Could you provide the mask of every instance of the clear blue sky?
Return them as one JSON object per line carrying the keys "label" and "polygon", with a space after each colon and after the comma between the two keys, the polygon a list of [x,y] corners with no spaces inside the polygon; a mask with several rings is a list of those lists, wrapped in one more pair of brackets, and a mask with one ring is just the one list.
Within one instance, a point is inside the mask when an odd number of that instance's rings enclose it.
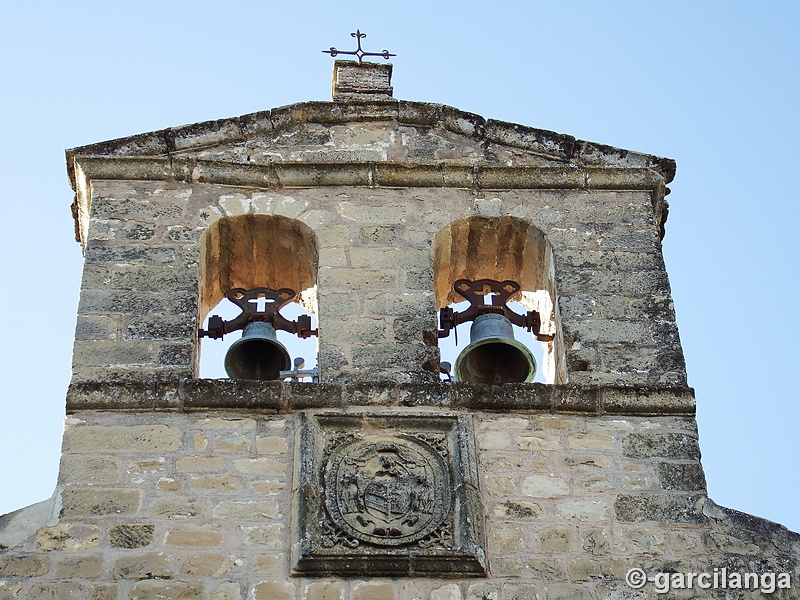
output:
{"label": "clear blue sky", "polygon": [[774,520],[800,531],[797,476],[800,451],[798,268],[796,242],[800,208],[795,181],[800,99],[797,29],[800,2],[589,2],[467,2],[265,2],[226,1],[0,2],[2,160],[3,274],[2,415],[0,422],[0,515],[49,496],[55,484],[81,268],[80,248],[74,241],[63,149],[182,124],[238,115],[311,99],[329,100],[332,59],[319,51],[330,47],[349,48],[356,27],[367,33],[365,49],[394,51],[396,98],[444,103],[489,117],[570,134],[579,138],[677,159],[664,249],[692,386],[696,388],[702,453],[711,497],[721,504]]}

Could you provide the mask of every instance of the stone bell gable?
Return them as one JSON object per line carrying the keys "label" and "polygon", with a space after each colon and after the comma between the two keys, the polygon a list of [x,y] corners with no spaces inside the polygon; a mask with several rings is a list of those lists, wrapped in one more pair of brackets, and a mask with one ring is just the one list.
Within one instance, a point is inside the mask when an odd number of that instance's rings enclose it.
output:
{"label": "stone bell gable", "polygon": [[[778,525],[719,506],[707,497],[696,424],[661,246],[675,162],[467,113],[451,107],[393,99],[390,65],[336,61],[332,102],[312,102],[85,146],[67,152],[77,236],[85,255],[59,482],[51,499],[0,518],[0,599],[409,600],[613,600],[663,597],[665,577],[676,597],[762,598],[773,582],[775,598],[799,598],[800,536]],[[277,365],[266,378],[246,370],[224,379],[200,378],[198,355],[233,321],[207,319],[226,298],[262,323],[306,336],[319,356],[316,379],[290,383]],[[517,342],[538,346],[545,384],[516,379],[446,381],[439,344],[460,314],[515,322]],[[265,304],[294,299],[309,320],[278,319]],[[492,303],[455,309],[465,290]]]}

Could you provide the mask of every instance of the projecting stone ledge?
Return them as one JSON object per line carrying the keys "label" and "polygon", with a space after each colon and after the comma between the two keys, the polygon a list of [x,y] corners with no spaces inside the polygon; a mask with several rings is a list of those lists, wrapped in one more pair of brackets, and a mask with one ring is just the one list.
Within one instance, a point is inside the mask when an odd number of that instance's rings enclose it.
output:
{"label": "projecting stone ledge", "polygon": [[377,382],[346,384],[310,384],[221,379],[183,379],[179,380],[103,381],[96,380],[72,382],[67,393],[67,410],[71,412],[83,410],[110,409],[162,410],[245,409],[272,410],[282,412],[312,409],[343,408],[357,406],[424,407],[453,409],[635,415],[692,415],[696,412],[693,388],[678,386],[623,386],[508,384],[496,386],[462,383],[401,384]]}

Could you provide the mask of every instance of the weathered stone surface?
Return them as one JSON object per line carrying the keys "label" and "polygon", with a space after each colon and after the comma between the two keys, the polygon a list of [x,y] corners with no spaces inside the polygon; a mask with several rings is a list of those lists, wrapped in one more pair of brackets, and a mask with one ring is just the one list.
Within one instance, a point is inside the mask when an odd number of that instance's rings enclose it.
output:
{"label": "weathered stone surface", "polygon": [[99,579],[103,576],[104,570],[104,561],[102,556],[96,555],[84,555],[67,557],[62,560],[56,565],[55,576],[62,579]]}
{"label": "weathered stone surface", "polygon": [[141,503],[142,491],[133,489],[83,488],[66,489],[62,494],[62,516],[67,518],[86,517],[97,517],[107,515],[135,515],[138,511]]}
{"label": "weathered stone surface", "polygon": [[26,594],[26,598],[32,600],[63,600],[76,599],[82,597],[83,586],[75,582],[59,582],[55,583],[34,583]]}
{"label": "weathered stone surface", "polygon": [[[186,575],[198,577],[221,578],[237,567],[237,561],[234,557],[216,554],[201,554],[191,556],[181,561],[180,572]],[[236,590],[228,590],[232,593]],[[238,584],[235,589],[238,590]]]}
{"label": "weathered stone surface", "polygon": [[661,521],[673,523],[703,523],[705,518],[699,505],[702,500],[697,496],[669,495],[657,495],[652,494],[639,496],[625,495],[619,495],[614,505],[615,512],[618,520],[623,521]]}
{"label": "weathered stone surface", "polygon": [[36,547],[38,551],[46,552],[57,551],[66,551],[79,552],[100,546],[101,528],[95,525],[78,523],[61,523],[54,526],[41,528],[36,535]]}
{"label": "weathered stone surface", "polygon": [[394,585],[387,583],[358,582],[353,587],[352,596],[352,600],[396,600]]}
{"label": "weathered stone surface", "polygon": [[213,600],[242,600],[241,586],[239,584],[231,582],[226,582],[219,585],[216,590],[212,593],[211,598]]}
{"label": "weathered stone surface", "polygon": [[199,583],[188,583],[176,581],[150,580],[138,581],[131,589],[130,600],[180,600],[199,599],[203,597],[203,586]]}
{"label": "weathered stone surface", "polygon": [[255,600],[294,600],[296,587],[293,581],[267,581],[256,584],[254,592]]}
{"label": "weathered stone surface", "polygon": [[60,473],[61,482],[73,484],[118,484],[121,477],[121,462],[119,458],[110,456],[86,456],[64,455],[61,460]]}
{"label": "weathered stone surface", "polygon": [[701,491],[706,488],[705,479],[701,465],[698,463],[671,463],[661,462],[656,464],[656,471],[662,488],[667,490],[690,491]]}
{"label": "weathered stone surface", "polygon": [[174,526],[168,529],[166,535],[166,544],[169,545],[187,547],[206,547],[218,545],[222,538],[222,532],[218,527],[210,524],[202,524],[187,523]]}
{"label": "weathered stone surface", "polygon": [[699,448],[695,438],[682,434],[672,433],[668,434],[648,433],[636,433],[625,436],[622,446],[624,456],[640,459],[658,457],[672,459],[699,459]]}
{"label": "weathered stone surface", "polygon": [[20,554],[0,554],[0,576],[7,577],[24,577],[41,576],[48,572],[52,561],[47,557],[34,555]]}
{"label": "weathered stone surface", "polygon": [[131,549],[134,548],[146,547],[152,543],[155,527],[151,524],[121,524],[113,527],[109,530],[109,541],[112,547],[125,548]]}
{"label": "weathered stone surface", "polygon": [[172,578],[173,574],[168,555],[163,553],[153,553],[139,554],[132,556],[124,556],[115,560],[112,571],[112,576],[117,579],[167,579]]}
{"label": "weathered stone surface", "polygon": [[340,582],[315,582],[308,585],[305,592],[305,600],[342,600],[345,593],[345,586]]}
{"label": "weathered stone surface", "polygon": [[225,500],[216,505],[213,509],[213,515],[218,518],[231,518],[252,519],[275,518],[279,517],[279,507],[276,502],[269,500],[264,501],[260,500],[256,501],[235,501]]}
{"label": "weathered stone surface", "polygon": [[175,451],[182,445],[182,432],[163,425],[119,427],[92,426],[91,425],[66,428],[64,436],[63,452],[70,453],[90,452],[95,453],[105,452],[112,453],[116,452],[133,453],[139,452],[146,453],[153,453]]}

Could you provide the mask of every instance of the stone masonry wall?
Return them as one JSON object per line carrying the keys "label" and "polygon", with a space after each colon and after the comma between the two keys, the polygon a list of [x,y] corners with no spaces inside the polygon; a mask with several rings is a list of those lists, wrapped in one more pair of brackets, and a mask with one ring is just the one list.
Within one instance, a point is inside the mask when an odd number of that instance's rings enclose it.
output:
{"label": "stone masonry wall", "polygon": [[[188,412],[106,412],[89,410],[71,414],[67,420],[59,485],[60,511],[55,519],[17,547],[0,551],[0,599],[116,599],[299,600],[588,600],[661,597],[646,589],[636,594],[624,584],[625,571],[636,566],[648,571],[707,571],[728,566],[730,570],[791,572],[800,560],[800,537],[777,526],[719,508],[706,498],[694,417],[563,414],[534,411],[497,413],[477,410],[471,417],[478,450],[481,496],[487,536],[488,578],[457,580],[412,578],[291,578],[292,502],[296,415],[232,410]],[[437,408],[376,408],[382,397],[367,400],[371,413],[437,414]]]}
{"label": "stone masonry wall", "polygon": [[649,191],[534,190],[479,192],[450,188],[377,189],[340,187],[270,191],[197,184],[96,181],[92,185],[92,203],[75,345],[73,372],[74,380],[196,377],[198,309],[199,239],[207,225],[222,217],[248,213],[281,215],[297,219],[311,227],[319,239],[319,311],[321,380],[326,381],[390,380],[401,383],[437,380],[436,318],[431,279],[431,242],[437,231],[452,221],[473,215],[518,217],[541,229],[552,247],[564,354],[570,383],[685,385],[685,370]]}

